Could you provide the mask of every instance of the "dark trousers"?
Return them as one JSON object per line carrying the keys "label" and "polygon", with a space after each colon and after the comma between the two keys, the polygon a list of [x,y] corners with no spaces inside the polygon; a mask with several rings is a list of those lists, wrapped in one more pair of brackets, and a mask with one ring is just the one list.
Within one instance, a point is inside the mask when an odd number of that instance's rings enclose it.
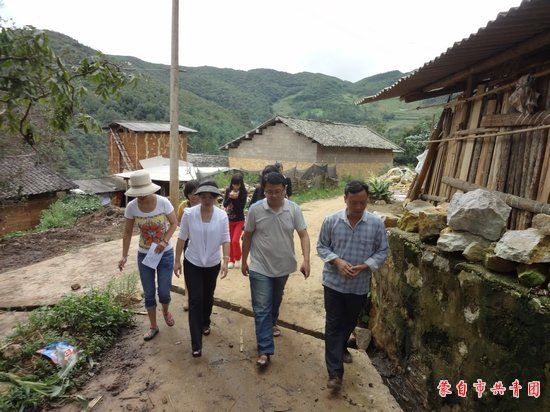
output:
{"label": "dark trousers", "polygon": [[329,378],[339,377],[343,377],[344,370],[343,363],[343,354],[346,348],[348,338],[356,326],[359,314],[365,303],[366,295],[359,295],[339,292],[325,286],[324,289],[324,301],[326,314],[325,335],[325,359]]}
{"label": "dark trousers", "polygon": [[191,337],[192,351],[202,350],[202,336],[203,328],[210,326],[210,318],[212,311],[215,289],[218,275],[220,270],[221,264],[211,267],[199,267],[184,259],[184,274],[189,300],[189,325]]}

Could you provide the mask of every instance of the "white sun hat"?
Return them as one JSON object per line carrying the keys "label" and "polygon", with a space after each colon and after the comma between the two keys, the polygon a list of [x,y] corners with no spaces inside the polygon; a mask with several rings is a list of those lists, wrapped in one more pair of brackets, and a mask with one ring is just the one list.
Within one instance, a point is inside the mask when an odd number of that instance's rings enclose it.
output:
{"label": "white sun hat", "polygon": [[137,197],[142,196],[146,196],[154,193],[158,191],[160,187],[152,182],[149,172],[142,170],[138,170],[130,175],[129,184],[130,182],[130,188],[125,193],[126,196]]}

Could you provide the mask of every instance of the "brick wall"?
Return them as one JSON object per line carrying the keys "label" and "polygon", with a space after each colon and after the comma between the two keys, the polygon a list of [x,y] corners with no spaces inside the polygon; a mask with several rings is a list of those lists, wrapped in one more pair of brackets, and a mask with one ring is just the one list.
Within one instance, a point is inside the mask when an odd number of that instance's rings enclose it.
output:
{"label": "brick wall", "polygon": [[377,174],[382,170],[393,166],[393,154],[391,150],[385,150],[362,148],[344,148],[319,146],[317,163],[335,164],[339,176],[349,175],[359,177],[366,177],[373,174]]}
{"label": "brick wall", "polygon": [[[140,133],[128,131],[130,132],[118,133],[121,140],[135,169],[141,169],[139,161],[145,159],[157,156],[170,157],[170,141],[169,133]],[[109,173],[119,173],[123,171],[124,165],[122,157],[110,133],[108,146],[109,154]],[[179,157],[182,161],[187,159],[187,137],[185,133],[180,133],[180,150]]]}
{"label": "brick wall", "polygon": [[230,166],[235,167],[234,165],[239,163],[239,159],[256,159],[264,165],[262,167],[250,170],[258,170],[269,164],[279,161],[290,165],[299,162],[310,165],[316,161],[317,153],[317,144],[310,139],[297,134],[283,124],[279,123],[263,130],[262,134],[256,135],[250,140],[243,140],[238,147],[229,149]]}
{"label": "brick wall", "polygon": [[33,228],[40,222],[40,218],[42,211],[48,208],[51,204],[57,200],[56,193],[49,193],[41,195],[31,196],[27,201],[10,204],[0,207],[0,236],[13,231],[21,231]]}

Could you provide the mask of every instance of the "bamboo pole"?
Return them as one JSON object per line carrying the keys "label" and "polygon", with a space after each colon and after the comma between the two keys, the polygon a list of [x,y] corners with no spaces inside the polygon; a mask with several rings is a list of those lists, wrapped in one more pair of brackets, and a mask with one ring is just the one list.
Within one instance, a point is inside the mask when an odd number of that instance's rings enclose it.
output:
{"label": "bamboo pole", "polygon": [[477,139],[482,138],[507,136],[511,134],[523,133],[528,132],[540,130],[549,129],[550,125],[539,125],[541,126],[529,127],[531,128],[517,129],[487,134],[484,134],[465,136],[460,137],[457,133],[454,133],[447,138],[446,139],[419,141],[419,143],[425,143],[430,144],[434,143],[455,141],[462,140]]}
{"label": "bamboo pole", "polygon": [[[422,187],[428,171],[432,163],[432,159],[434,158],[437,153],[437,146],[433,145],[428,147],[428,152],[425,159],[420,172],[417,176],[411,187],[408,198],[415,201],[421,191]],[[438,123],[436,129],[432,133],[432,137],[438,138],[442,130],[443,120],[443,116],[441,116]]]}
{"label": "bamboo pole", "polygon": [[531,199],[528,199],[498,191],[491,191],[484,187],[460,180],[452,177],[444,176],[441,181],[447,185],[448,185],[465,192],[481,189],[489,191],[494,193],[502,199],[505,203],[514,208],[531,212],[537,214],[541,213],[550,215],[550,204],[546,203],[542,203]]}

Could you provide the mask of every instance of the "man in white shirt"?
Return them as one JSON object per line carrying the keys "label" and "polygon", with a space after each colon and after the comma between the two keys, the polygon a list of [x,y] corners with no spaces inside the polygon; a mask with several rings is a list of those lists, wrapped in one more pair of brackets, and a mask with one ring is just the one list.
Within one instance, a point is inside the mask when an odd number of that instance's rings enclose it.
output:
{"label": "man in white shirt", "polygon": [[[279,173],[273,172],[267,174],[262,181],[262,185],[266,198],[254,204],[250,209],[245,224],[242,249],[242,275],[249,276],[251,291],[258,350],[257,366],[265,366],[269,363],[270,357],[274,352],[274,336],[280,335],[280,331],[276,326],[285,286],[290,273],[296,271],[297,261],[294,252],[293,234],[295,229],[299,235],[303,257],[303,262],[300,269],[306,279],[310,273],[310,242],[302,212],[297,204],[285,198],[285,178]],[[250,252],[251,260],[249,267],[247,259]]]}

